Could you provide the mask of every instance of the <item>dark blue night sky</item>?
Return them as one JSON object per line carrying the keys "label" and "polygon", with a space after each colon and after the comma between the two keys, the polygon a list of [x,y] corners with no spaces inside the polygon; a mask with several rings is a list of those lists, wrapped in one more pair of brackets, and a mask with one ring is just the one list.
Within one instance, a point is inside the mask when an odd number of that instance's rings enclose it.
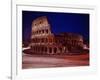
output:
{"label": "dark blue night sky", "polygon": [[64,13],[48,12],[42,12],[26,11],[22,11],[22,20],[23,32],[22,30],[23,34],[23,40],[25,41],[30,39],[31,35],[31,25],[33,20],[39,17],[43,16],[47,16],[49,23],[50,23],[52,32],[56,34],[59,33],[66,32],[77,33],[82,35],[87,42],[89,42],[89,14],[85,14],[73,13]]}

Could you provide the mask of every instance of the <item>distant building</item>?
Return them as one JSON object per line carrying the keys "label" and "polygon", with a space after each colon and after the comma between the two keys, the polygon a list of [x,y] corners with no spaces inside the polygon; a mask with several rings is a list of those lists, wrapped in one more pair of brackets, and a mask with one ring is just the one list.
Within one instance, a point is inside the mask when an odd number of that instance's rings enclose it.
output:
{"label": "distant building", "polygon": [[79,52],[83,49],[83,37],[81,35],[72,33],[66,33],[54,34],[51,32],[51,28],[46,16],[43,16],[38,18],[34,20],[33,19],[32,25],[32,29],[31,42],[30,47],[31,45],[31,52],[34,54],[67,54]]}

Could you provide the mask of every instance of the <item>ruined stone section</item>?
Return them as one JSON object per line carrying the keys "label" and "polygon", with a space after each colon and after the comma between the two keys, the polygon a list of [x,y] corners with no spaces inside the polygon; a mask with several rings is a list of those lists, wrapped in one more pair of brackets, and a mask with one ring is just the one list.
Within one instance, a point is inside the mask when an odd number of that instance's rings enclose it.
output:
{"label": "ruined stone section", "polygon": [[73,53],[80,52],[83,48],[83,37],[81,35],[72,33],[66,33],[54,34],[52,33],[50,25],[46,16],[41,16],[43,17],[40,17],[36,19],[32,22],[32,29],[31,42],[30,47],[31,45],[31,50],[32,54],[45,54],[52,55],[59,54],[57,55],[66,54],[70,54],[72,51]]}
{"label": "ruined stone section", "polygon": [[46,16],[42,16],[44,17],[40,17],[33,21],[32,24],[32,34],[31,38],[39,37],[42,36],[51,35],[50,24],[49,24],[47,19]]}

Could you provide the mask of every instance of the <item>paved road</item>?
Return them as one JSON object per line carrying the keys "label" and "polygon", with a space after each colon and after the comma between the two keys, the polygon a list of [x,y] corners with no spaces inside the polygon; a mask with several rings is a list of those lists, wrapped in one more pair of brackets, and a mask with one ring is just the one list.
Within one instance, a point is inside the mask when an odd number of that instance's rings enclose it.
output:
{"label": "paved road", "polygon": [[42,55],[35,55],[23,54],[23,58],[22,62],[23,60],[22,65],[23,69],[30,68],[41,68],[56,67],[63,67],[78,66],[88,66],[89,64],[89,55],[88,54],[76,55],[59,55],[61,56],[56,55],[52,56]]}

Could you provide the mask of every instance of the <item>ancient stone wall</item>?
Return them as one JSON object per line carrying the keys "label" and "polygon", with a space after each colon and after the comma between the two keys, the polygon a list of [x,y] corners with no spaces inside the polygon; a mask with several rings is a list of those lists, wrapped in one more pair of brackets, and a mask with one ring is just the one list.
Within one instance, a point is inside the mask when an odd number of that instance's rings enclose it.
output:
{"label": "ancient stone wall", "polygon": [[32,26],[32,31],[31,42],[31,46],[32,50],[31,50],[33,54],[68,54],[73,51],[74,53],[75,49],[77,52],[77,50],[81,50],[83,46],[83,37],[81,35],[72,33],[58,34],[56,35],[52,33],[50,25],[46,16],[42,16],[44,17],[40,17],[34,20],[33,19]]}

